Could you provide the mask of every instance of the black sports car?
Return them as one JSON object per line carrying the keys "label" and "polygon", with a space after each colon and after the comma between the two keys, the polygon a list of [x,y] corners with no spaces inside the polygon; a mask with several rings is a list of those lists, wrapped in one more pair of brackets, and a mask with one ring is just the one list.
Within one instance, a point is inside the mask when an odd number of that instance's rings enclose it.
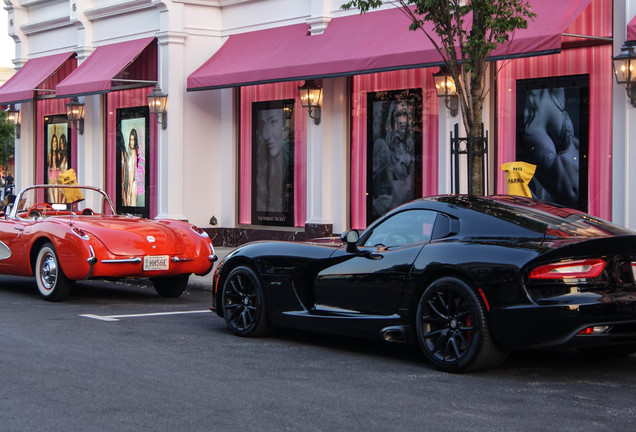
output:
{"label": "black sports car", "polygon": [[213,281],[212,310],[225,319],[230,331],[241,336],[260,336],[271,326],[276,326],[383,339],[390,342],[417,342],[427,359],[444,371],[472,371],[493,368],[503,362],[510,350],[559,346],[576,348],[583,353],[607,356],[629,355],[636,351],[636,233],[575,210],[518,197],[437,196],[416,200],[391,211],[360,234],[354,230],[342,234],[342,242],[261,242],[246,244],[232,251],[217,267]]}

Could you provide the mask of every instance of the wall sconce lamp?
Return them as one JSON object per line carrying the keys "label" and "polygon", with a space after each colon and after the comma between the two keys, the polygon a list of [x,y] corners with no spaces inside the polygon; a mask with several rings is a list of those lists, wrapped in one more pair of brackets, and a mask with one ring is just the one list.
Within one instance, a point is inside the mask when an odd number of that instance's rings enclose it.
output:
{"label": "wall sconce lamp", "polygon": [[440,68],[439,72],[433,74],[434,81],[438,98],[444,98],[444,102],[452,117],[456,116],[458,112],[458,96],[455,83],[452,77],[446,68]]}
{"label": "wall sconce lamp", "polygon": [[168,95],[161,92],[161,89],[156,84],[151,94],[147,95],[149,110],[151,114],[154,114],[157,122],[165,130],[167,126],[167,101]]}
{"label": "wall sconce lamp", "polygon": [[630,99],[632,106],[636,107],[636,89],[635,85],[636,77],[636,72],[634,69],[636,66],[636,53],[633,46],[625,44],[621,49],[621,53],[613,58],[613,65],[616,78],[618,84],[623,85],[626,89],[627,94]]}
{"label": "wall sconce lamp", "polygon": [[294,102],[291,98],[290,100],[283,100],[283,112],[286,119],[289,120],[291,119],[293,115],[293,110]]}
{"label": "wall sconce lamp", "polygon": [[79,134],[83,134],[84,128],[84,112],[85,104],[79,101],[77,97],[72,97],[70,102],[66,104],[66,108],[67,118],[71,123],[73,128],[77,130]]}
{"label": "wall sconce lamp", "polygon": [[15,126],[15,137],[19,139],[20,137],[21,128],[19,119],[20,115],[20,111],[15,108],[16,105],[10,104],[6,110],[7,116],[7,121]]}
{"label": "wall sconce lamp", "polygon": [[298,87],[299,95],[302,107],[308,108],[309,116],[314,119],[314,125],[320,125],[321,111],[320,105],[321,93],[322,88],[312,80],[307,80],[303,86]]}

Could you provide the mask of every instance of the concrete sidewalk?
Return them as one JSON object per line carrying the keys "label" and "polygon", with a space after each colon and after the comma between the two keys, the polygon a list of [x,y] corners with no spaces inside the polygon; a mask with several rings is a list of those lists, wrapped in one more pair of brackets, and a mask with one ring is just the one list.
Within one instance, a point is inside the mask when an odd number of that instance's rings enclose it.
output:
{"label": "concrete sidewalk", "polygon": [[188,288],[212,290],[212,280],[215,268],[218,264],[228,253],[235,248],[229,247],[214,247],[215,254],[220,258],[214,263],[214,269],[205,276],[190,275],[188,284]]}

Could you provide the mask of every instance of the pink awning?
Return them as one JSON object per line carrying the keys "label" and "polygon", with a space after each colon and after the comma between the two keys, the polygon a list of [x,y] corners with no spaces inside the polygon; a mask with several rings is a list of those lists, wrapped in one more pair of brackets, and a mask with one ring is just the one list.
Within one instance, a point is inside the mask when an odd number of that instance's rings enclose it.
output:
{"label": "pink awning", "polygon": [[[308,24],[299,24],[233,35],[223,45],[210,59],[188,77],[186,88],[190,91],[321,77],[342,76],[400,69],[436,66],[442,64],[442,58],[422,31],[408,31],[410,21],[400,9],[394,8],[365,14],[358,14],[332,19],[323,34],[310,36]],[[537,55],[561,50],[561,33],[589,4],[592,0],[531,0],[532,9],[537,15],[534,21],[529,21],[527,29],[516,31],[512,40],[494,52],[492,59]]]}
{"label": "pink awning", "polygon": [[[65,53],[30,59],[0,88],[0,104],[5,104],[18,103],[30,101],[35,98],[35,93],[39,86],[46,81],[60,69],[65,63],[65,62],[76,54],[72,52]],[[49,94],[53,94],[54,88],[49,89],[40,89],[49,91]]]}
{"label": "pink awning", "polygon": [[[157,55],[156,44],[151,45],[155,40],[154,36],[141,39],[112,44],[98,47],[76,70],[56,86],[56,93],[58,97],[65,97],[108,92],[119,86],[133,86],[141,84],[152,85],[157,80]],[[138,57],[141,61],[135,61]]]}
{"label": "pink awning", "polygon": [[636,42],[636,15],[635,17],[631,19],[627,26],[627,34],[626,41],[629,42]]}

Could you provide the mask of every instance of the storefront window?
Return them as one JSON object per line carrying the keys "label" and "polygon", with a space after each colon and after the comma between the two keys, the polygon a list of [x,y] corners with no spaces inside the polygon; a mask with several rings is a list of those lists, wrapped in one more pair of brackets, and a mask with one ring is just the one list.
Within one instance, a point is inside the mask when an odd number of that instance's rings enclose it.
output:
{"label": "storefront window", "polygon": [[[538,121],[530,122],[528,132],[523,118],[530,121],[531,115],[527,108],[539,102],[529,100],[543,98],[550,108],[562,107],[561,117],[552,116],[561,119],[559,132],[553,132],[543,148],[551,147],[550,160],[562,159],[569,154],[567,164],[562,164],[556,173],[552,173],[552,189],[557,185],[563,189],[544,196],[537,188],[535,195],[551,201],[582,209],[604,219],[611,219],[612,129],[612,43],[563,50],[560,54],[497,62],[497,167],[520,158],[537,165],[537,178],[546,177],[539,172],[546,166],[547,160],[528,156],[524,139],[526,132],[536,133]],[[583,13],[564,33],[589,35],[604,38],[612,38],[612,0],[594,0]],[[499,172],[496,193],[506,193],[504,172]],[[579,181],[575,188],[569,187],[569,197],[563,195],[565,181],[573,183],[571,179]],[[564,37],[564,43],[581,43],[581,38]],[[571,122],[572,134],[576,140],[571,142],[567,136]]]}
{"label": "storefront window", "polygon": [[[572,176],[579,182],[565,195],[559,191],[546,195],[534,194],[550,201],[582,209],[605,219],[611,219],[611,122],[612,45],[567,50],[557,55],[515,60],[507,63],[500,72],[498,78],[498,103],[497,108],[499,145],[497,166],[520,159],[537,165],[538,180],[550,170],[558,170],[558,175],[552,174],[552,185],[564,187],[563,179]],[[586,95],[585,85],[566,83],[576,81],[580,76],[589,81],[589,101],[578,101],[578,97],[570,96],[568,116],[573,125],[577,122],[578,132],[576,154],[571,154],[575,147],[561,148],[561,132],[552,134],[550,165],[547,160],[533,157],[528,158],[524,139],[525,127],[520,124],[519,116],[529,117],[517,110],[524,109],[528,86],[543,82],[559,82],[568,84],[549,85],[550,89],[561,88]],[[498,193],[505,193],[505,176],[499,172]],[[553,165],[568,155],[569,168],[576,168],[576,173],[562,164]],[[524,102],[517,101],[517,97],[524,97]]]}
{"label": "storefront window", "polygon": [[438,176],[438,100],[435,93],[431,69],[418,69],[357,76],[353,77],[352,124],[351,207],[353,228],[361,229],[389,210],[418,197],[437,193]]}
{"label": "storefront window", "polygon": [[[284,101],[265,101],[252,103],[252,173],[252,221],[260,225],[270,225],[293,226],[293,199],[294,139],[293,120],[285,116]],[[293,107],[293,100],[287,100],[285,106]]]}
{"label": "storefront window", "polygon": [[297,87],[303,83],[291,82],[245,87],[241,88],[241,126],[239,194],[239,223],[255,225],[300,227],[304,226],[306,217],[306,114],[300,107]]}
{"label": "storefront window", "polygon": [[116,192],[116,204],[119,209],[127,213],[148,212],[148,200],[146,194],[146,187],[149,183],[149,167],[147,162],[149,155],[149,107],[120,108],[116,110],[117,116],[116,171],[117,185],[121,185]]}
{"label": "storefront window", "polygon": [[107,97],[107,108],[108,112],[107,127],[107,156],[106,163],[107,191],[114,200],[118,212],[148,217],[156,217],[156,191],[157,187],[156,174],[156,151],[156,119],[150,116],[147,104],[147,95],[152,92],[152,88],[142,88],[138,89],[110,92]]}
{"label": "storefront window", "polygon": [[37,143],[36,154],[36,183],[41,184],[57,184],[59,174],[77,166],[76,145],[77,131],[69,127],[66,112],[66,104],[69,99],[43,99],[37,101],[37,124],[36,139]]}
{"label": "storefront window", "polygon": [[577,76],[517,80],[516,161],[523,161],[535,165],[536,169],[529,186],[533,196],[542,200],[581,210],[587,211],[589,104],[589,77],[585,75]]}
{"label": "storefront window", "polygon": [[367,184],[368,192],[367,206],[368,224],[390,210],[419,196],[421,189],[421,145],[414,145],[422,142],[422,114],[422,89],[407,89],[403,90],[372,92],[367,92],[368,128],[368,139]]}
{"label": "storefront window", "polygon": [[[44,122],[44,127],[45,157],[44,164],[45,174],[45,183],[50,184],[57,184],[59,175],[66,172],[70,167],[71,153],[67,115],[50,115],[45,117]],[[50,202],[59,202],[59,197],[55,196],[49,196]],[[49,191],[49,193],[54,194],[62,191]]]}

